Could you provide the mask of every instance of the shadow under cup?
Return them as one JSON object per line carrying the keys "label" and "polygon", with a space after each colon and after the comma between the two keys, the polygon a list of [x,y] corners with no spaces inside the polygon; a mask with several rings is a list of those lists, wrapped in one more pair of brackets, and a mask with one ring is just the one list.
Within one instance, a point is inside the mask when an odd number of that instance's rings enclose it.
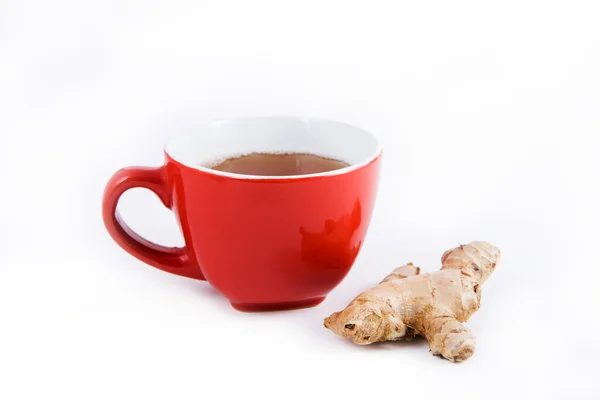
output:
{"label": "shadow under cup", "polygon": [[[139,259],[162,270],[190,278],[206,280],[227,298],[236,309],[243,311],[284,310],[318,305],[347,274],[359,252],[367,231],[376,196],[381,155],[381,149],[375,138],[364,130],[342,123],[324,120],[288,117],[263,117],[217,121],[196,132],[174,137],[165,146],[165,164],[159,168],[131,167],[118,170],[106,186],[103,202],[103,217],[108,232],[121,247]],[[170,248],[151,243],[135,233],[122,221],[116,209],[119,198],[127,189],[141,186],[151,190],[175,213],[186,243],[184,248]],[[308,175],[274,176],[243,175],[213,170],[208,167],[226,159],[253,153],[306,153],[347,162],[349,166],[341,169]]]}

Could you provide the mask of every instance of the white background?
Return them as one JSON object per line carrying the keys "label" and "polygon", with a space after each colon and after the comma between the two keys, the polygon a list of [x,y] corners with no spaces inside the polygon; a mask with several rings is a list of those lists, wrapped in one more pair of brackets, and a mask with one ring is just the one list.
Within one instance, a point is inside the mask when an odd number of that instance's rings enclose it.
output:
{"label": "white background", "polygon": [[[598,137],[600,130],[600,12],[595,1],[260,1],[0,1],[0,399],[40,398],[220,398],[228,395],[244,398],[420,399],[599,398],[598,378],[600,305]],[[381,139],[385,154],[379,195],[367,241],[347,279],[317,308],[281,313],[248,314],[237,312],[208,283],[188,280],[150,268],[122,251],[103,230],[100,209],[103,186],[115,170],[126,165],[161,165],[163,140],[170,134],[216,118],[276,114],[324,117],[363,126]],[[425,340],[359,347],[341,339],[322,327],[322,320],[403,262],[414,261],[426,271],[439,269],[442,251],[471,240],[489,240],[503,251],[503,260],[483,290],[482,308],[467,324],[477,337],[477,353],[465,363],[454,364],[430,355]],[[126,220],[143,235],[162,244],[183,244],[173,216],[150,193],[138,189],[125,194],[120,205]]]}

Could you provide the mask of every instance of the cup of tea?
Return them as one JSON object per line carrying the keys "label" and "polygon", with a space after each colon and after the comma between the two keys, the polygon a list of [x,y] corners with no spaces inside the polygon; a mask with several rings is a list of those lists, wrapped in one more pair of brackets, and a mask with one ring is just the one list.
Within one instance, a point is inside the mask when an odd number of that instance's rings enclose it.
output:
{"label": "cup of tea", "polygon": [[[103,199],[103,219],[108,232],[117,244],[139,260],[167,272],[194,279],[206,280],[228,299],[235,309],[242,311],[282,310],[316,306],[345,277],[356,259],[366,235],[376,196],[382,149],[373,135],[361,129],[341,122],[295,117],[257,117],[216,121],[194,132],[171,137],[164,148],[165,160],[161,167],[127,167],[116,172],[106,186]],[[146,240],[126,225],[116,210],[120,196],[130,188],[147,188],[159,197],[163,204],[174,212],[185,241],[185,247],[165,247]]]}

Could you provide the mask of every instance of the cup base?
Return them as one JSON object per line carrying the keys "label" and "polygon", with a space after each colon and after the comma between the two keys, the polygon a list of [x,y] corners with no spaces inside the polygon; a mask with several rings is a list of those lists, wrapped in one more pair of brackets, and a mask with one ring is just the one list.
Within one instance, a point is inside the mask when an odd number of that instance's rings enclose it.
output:
{"label": "cup base", "polygon": [[321,303],[325,298],[325,296],[292,302],[268,303],[230,303],[236,310],[244,312],[255,312],[278,311],[298,309],[313,307]]}

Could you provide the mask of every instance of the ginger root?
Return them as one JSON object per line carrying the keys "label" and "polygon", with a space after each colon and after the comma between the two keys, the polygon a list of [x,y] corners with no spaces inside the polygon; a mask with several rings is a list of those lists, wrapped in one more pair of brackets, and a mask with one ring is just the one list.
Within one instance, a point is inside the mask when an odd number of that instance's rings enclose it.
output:
{"label": "ginger root", "polygon": [[445,252],[442,257],[442,267],[440,271],[419,275],[420,269],[411,263],[397,268],[378,285],[356,297],[343,311],[334,313],[323,321],[325,326],[341,337],[351,337],[354,343],[364,345],[387,340],[409,340],[418,335],[422,335],[428,340],[431,351],[434,355],[440,355],[453,362],[463,361],[471,357],[475,349],[475,339],[472,333],[461,324],[480,308],[481,286],[490,276],[500,259],[500,250],[488,243],[479,241],[460,246]]}

